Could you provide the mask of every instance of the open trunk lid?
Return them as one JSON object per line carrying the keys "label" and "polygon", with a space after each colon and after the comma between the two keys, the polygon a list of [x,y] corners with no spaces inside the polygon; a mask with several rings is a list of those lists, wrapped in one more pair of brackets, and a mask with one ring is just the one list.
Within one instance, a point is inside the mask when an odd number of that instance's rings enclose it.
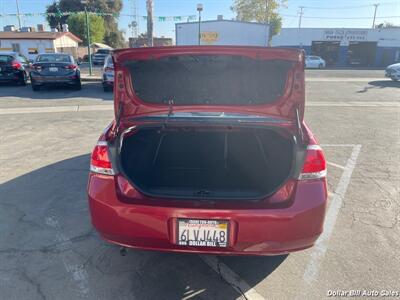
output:
{"label": "open trunk lid", "polygon": [[128,118],[161,115],[170,115],[177,112],[182,113],[221,112],[227,114],[236,114],[274,117],[287,120],[297,124],[302,121],[304,112],[304,55],[302,50],[292,49],[254,47],[218,46],[180,46],[176,47],[142,48],[114,50],[113,55],[115,74],[115,81],[114,100],[116,119],[118,123]]}

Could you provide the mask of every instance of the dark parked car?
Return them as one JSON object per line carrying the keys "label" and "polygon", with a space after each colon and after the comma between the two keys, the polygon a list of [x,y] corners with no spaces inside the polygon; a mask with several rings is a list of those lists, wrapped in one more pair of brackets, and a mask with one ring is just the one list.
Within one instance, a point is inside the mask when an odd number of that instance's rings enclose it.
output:
{"label": "dark parked car", "polygon": [[95,65],[99,65],[97,64],[103,65],[107,56],[111,53],[112,49],[100,48],[102,49],[98,49],[92,56],[92,63]]}
{"label": "dark parked car", "polygon": [[72,56],[68,54],[56,53],[50,53],[46,54],[39,54],[31,68],[30,76],[32,88],[36,92],[41,86],[48,85],[64,85],[72,87],[75,89],[80,90],[81,86],[80,69]]}
{"label": "dark parked car", "polygon": [[114,51],[115,87],[114,95],[115,119],[100,137],[91,155],[90,170],[87,190],[92,222],[94,226],[105,240],[126,247],[182,252],[194,252],[218,254],[275,255],[310,248],[322,232],[327,202],[326,163],[322,149],[303,120],[305,105],[304,52],[297,49],[215,46],[182,46],[155,48],[123,49]]}
{"label": "dark parked car", "polygon": [[22,85],[26,85],[27,81],[30,64],[28,60],[23,56],[15,52],[0,52],[0,82],[4,82],[15,83]]}
{"label": "dark parked car", "polygon": [[113,90],[114,80],[114,68],[112,58],[110,54],[105,60],[104,66],[103,67],[102,82],[103,88],[105,92],[111,91]]}

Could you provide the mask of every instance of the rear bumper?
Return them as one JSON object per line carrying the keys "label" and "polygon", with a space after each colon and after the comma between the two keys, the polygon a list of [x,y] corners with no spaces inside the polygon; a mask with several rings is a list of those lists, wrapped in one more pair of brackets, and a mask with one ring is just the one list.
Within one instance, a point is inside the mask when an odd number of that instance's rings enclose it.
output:
{"label": "rear bumper", "polygon": [[[327,200],[326,180],[320,180],[299,182],[293,204],[289,208],[273,209],[213,209],[152,206],[124,203],[118,200],[116,191],[114,177],[95,174],[90,174],[88,188],[88,198],[92,221],[93,225],[104,239],[110,242],[127,247],[176,252],[187,252],[217,254],[254,255],[279,255],[311,247],[322,232]],[[229,220],[230,224],[230,242],[228,248],[194,247],[185,247],[176,245],[176,218],[214,219]]]}
{"label": "rear bumper", "polygon": [[102,82],[104,86],[108,86],[112,87],[114,84],[114,76],[109,76],[111,75],[104,74],[102,80]]}
{"label": "rear bumper", "polygon": [[63,76],[32,76],[31,74],[31,79],[32,83],[36,85],[51,84],[76,84],[77,80],[79,80],[79,76],[77,75]]}

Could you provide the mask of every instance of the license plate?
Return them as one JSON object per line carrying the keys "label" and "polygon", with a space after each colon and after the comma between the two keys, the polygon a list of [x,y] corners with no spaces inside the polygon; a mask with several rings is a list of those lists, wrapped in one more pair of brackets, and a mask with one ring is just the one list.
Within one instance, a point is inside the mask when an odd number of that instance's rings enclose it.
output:
{"label": "license plate", "polygon": [[189,219],[177,219],[177,226],[178,227],[177,234],[178,234],[177,241],[178,245],[185,246],[208,247],[227,247],[229,243],[229,222],[225,220],[211,220]]}
{"label": "license plate", "polygon": [[56,67],[49,67],[49,71],[52,72],[58,72],[58,68]]}

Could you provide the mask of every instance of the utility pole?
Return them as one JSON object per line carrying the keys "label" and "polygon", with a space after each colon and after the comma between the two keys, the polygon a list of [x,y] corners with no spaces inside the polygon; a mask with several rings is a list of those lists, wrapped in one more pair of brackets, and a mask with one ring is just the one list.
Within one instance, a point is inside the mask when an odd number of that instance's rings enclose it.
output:
{"label": "utility pole", "polygon": [[269,21],[269,0],[265,0],[265,9],[266,7],[265,16],[265,23],[267,24],[268,28],[268,35],[267,46],[270,47],[271,45],[271,41],[272,39],[271,34],[272,30],[271,29],[271,25]]}
{"label": "utility pole", "polygon": [[201,45],[201,12],[203,9],[203,5],[201,4],[197,4],[197,10],[199,15],[198,28],[198,45]]}
{"label": "utility pole", "polygon": [[380,5],[378,4],[372,4],[375,6],[374,13],[373,21],[372,28],[376,27],[375,26],[376,15],[378,6]]}
{"label": "utility pole", "polygon": [[302,19],[304,6],[300,6],[299,9],[300,7],[299,17],[298,30],[300,31]]}
{"label": "utility pole", "polygon": [[301,38],[300,31],[301,27],[301,23],[302,19],[304,6],[303,6],[298,7],[300,8],[299,16],[298,31],[299,45],[301,49],[302,47]]}
{"label": "utility pole", "polygon": [[147,42],[149,47],[152,47],[153,45],[153,0],[146,0],[147,12]]}
{"label": "utility pole", "polygon": [[18,19],[19,26],[19,30],[21,30],[21,20],[20,15],[19,4],[18,0],[16,0],[17,15]]}
{"label": "utility pole", "polygon": [[87,9],[87,0],[81,0],[81,4],[84,4],[85,6],[85,18],[86,28],[87,46],[88,50],[89,68],[89,75],[92,76],[92,61],[90,43],[91,45],[90,34],[90,20]]}

